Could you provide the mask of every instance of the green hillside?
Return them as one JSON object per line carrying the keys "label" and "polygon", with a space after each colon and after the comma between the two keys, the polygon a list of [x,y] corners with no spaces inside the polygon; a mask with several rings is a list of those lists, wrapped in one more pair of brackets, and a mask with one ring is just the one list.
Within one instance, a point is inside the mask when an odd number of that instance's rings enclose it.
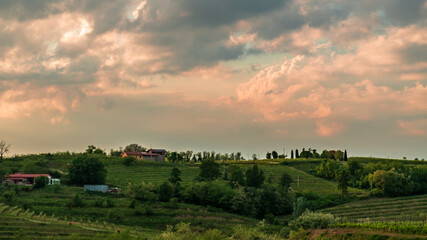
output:
{"label": "green hillside", "polygon": [[390,220],[397,221],[427,221],[427,195],[418,195],[414,196],[391,198],[377,198],[357,201],[322,210],[322,212],[328,212],[333,214],[334,216],[346,218],[350,220],[366,219],[375,220],[382,220],[386,221]]}

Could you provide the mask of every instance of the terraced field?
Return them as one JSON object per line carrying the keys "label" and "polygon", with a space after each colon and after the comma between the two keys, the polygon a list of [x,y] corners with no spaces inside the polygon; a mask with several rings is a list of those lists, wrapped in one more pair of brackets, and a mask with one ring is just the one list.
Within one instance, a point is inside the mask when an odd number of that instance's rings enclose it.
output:
{"label": "terraced field", "polygon": [[0,239],[56,239],[63,239],[67,238],[73,234],[79,236],[79,239],[85,239],[96,235],[97,234],[108,234],[112,232],[112,230],[101,229],[95,226],[77,224],[73,223],[73,224],[53,218],[42,215],[38,216],[28,212],[23,212],[18,208],[10,207],[6,205],[0,204]]}
{"label": "terraced field", "polygon": [[[165,181],[170,177],[171,171],[174,166],[173,164],[165,163],[148,163],[139,161],[132,166],[128,167],[121,164],[111,164],[107,165],[107,183],[123,187],[127,186],[128,182],[139,183],[143,181],[147,182],[151,182],[154,184],[159,185]],[[181,171],[181,176],[184,185],[189,182],[192,182],[199,173],[199,166],[184,165],[180,165],[176,165]]]}
{"label": "terraced field", "polygon": [[334,207],[322,210],[322,212],[328,212],[338,217],[344,217],[350,220],[367,219],[378,221],[391,221],[389,220],[398,221],[427,221],[427,195],[416,195],[418,196],[413,196],[393,198],[381,198],[358,201]]}
{"label": "terraced field", "polygon": [[[257,164],[259,168],[263,170],[265,175],[267,179],[271,177],[271,180],[273,183],[278,182],[282,174],[285,173],[289,174],[293,178],[294,182],[291,186],[295,191],[310,191],[321,195],[324,194],[341,194],[337,189],[337,183],[319,178],[311,175],[301,170],[297,169],[293,167],[282,165],[277,164],[277,165],[266,164],[266,165]],[[365,190],[357,189],[353,188],[349,188],[349,193],[353,195],[363,196],[367,194]],[[251,164],[239,164],[240,167],[246,168],[251,167]]]}

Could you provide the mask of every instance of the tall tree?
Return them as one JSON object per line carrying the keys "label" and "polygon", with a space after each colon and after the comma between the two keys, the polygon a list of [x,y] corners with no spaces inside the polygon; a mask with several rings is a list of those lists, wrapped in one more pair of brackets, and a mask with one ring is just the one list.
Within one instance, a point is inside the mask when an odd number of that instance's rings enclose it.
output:
{"label": "tall tree", "polygon": [[286,189],[288,189],[293,181],[292,177],[288,174],[287,173],[283,173],[280,179],[280,185]]}
{"label": "tall tree", "polygon": [[243,170],[240,167],[233,165],[229,168],[230,172],[229,182],[232,187],[240,186],[244,186],[245,182],[245,179]]}
{"label": "tall tree", "polygon": [[102,162],[98,158],[91,155],[80,155],[74,159],[70,168],[69,167],[69,172],[70,182],[75,185],[81,186],[85,184],[104,184],[107,172]]}
{"label": "tall tree", "polygon": [[347,152],[345,149],[344,156],[344,161],[348,161]]}
{"label": "tall tree", "polygon": [[11,145],[12,144],[8,144],[3,140],[1,140],[0,143],[0,162],[2,162],[3,158],[4,155],[8,152]]}
{"label": "tall tree", "polygon": [[126,146],[124,150],[124,151],[129,152],[142,152],[146,151],[146,148],[141,146],[137,144],[130,144]]}
{"label": "tall tree", "polygon": [[200,171],[199,176],[201,180],[210,181],[219,178],[221,175],[220,169],[220,165],[217,163],[212,159],[205,159],[207,160],[203,160],[200,166]]}
{"label": "tall tree", "polygon": [[341,166],[337,172],[335,177],[338,183],[337,187],[338,187],[339,190],[341,190],[341,196],[343,197],[347,195],[348,193],[348,188],[350,177],[350,173],[347,166]]}
{"label": "tall tree", "polygon": [[276,151],[272,151],[272,155],[273,159],[277,159],[278,157],[278,153]]}
{"label": "tall tree", "polygon": [[265,178],[263,171],[260,169],[259,169],[257,165],[255,165],[251,168],[247,169],[246,174],[246,186],[251,187],[259,188],[263,183]]}
{"label": "tall tree", "polygon": [[241,152],[237,152],[236,155],[236,160],[241,160]]}
{"label": "tall tree", "polygon": [[299,158],[299,153],[297,148],[295,151],[295,158]]}
{"label": "tall tree", "polygon": [[294,157],[294,153],[292,149],[291,151],[291,159],[295,158]]}
{"label": "tall tree", "polygon": [[271,159],[271,154],[272,153],[268,152],[266,154],[266,159]]}

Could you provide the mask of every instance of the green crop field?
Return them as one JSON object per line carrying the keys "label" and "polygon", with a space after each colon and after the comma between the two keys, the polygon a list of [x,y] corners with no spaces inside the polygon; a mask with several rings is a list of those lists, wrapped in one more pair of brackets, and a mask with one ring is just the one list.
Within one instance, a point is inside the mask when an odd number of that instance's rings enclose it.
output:
{"label": "green crop field", "polygon": [[80,239],[84,239],[92,237],[98,234],[108,234],[112,232],[112,229],[108,230],[103,227],[101,228],[93,225],[83,224],[75,222],[71,223],[66,221],[61,221],[53,217],[47,216],[43,214],[41,215],[34,215],[32,212],[26,211],[25,212],[18,208],[0,204],[0,239],[64,239],[73,234],[78,234]]}
{"label": "green crop field", "polygon": [[328,212],[338,217],[344,217],[350,220],[366,219],[367,217],[371,220],[382,220],[387,221],[391,220],[396,221],[427,221],[427,195],[418,195],[414,196],[391,198],[378,198],[366,200],[362,200],[338,206],[322,210],[322,212]]}
{"label": "green crop field", "polygon": [[[13,200],[13,204],[20,209],[25,208],[37,215],[53,216],[62,221],[70,221],[99,223],[105,225],[112,225],[123,226],[138,230],[139,232],[151,235],[158,234],[165,230],[167,225],[175,225],[181,222],[186,222],[190,223],[194,229],[205,230],[212,228],[220,229],[225,232],[229,232],[235,226],[239,224],[247,226],[254,226],[260,221],[258,220],[224,212],[220,209],[210,208],[189,204],[180,203],[176,207],[168,203],[158,202],[152,203],[142,202],[138,202],[135,208],[129,208],[131,199],[118,195],[98,193],[83,192],[82,188],[74,187],[61,186],[58,191],[52,190],[59,187],[49,186],[43,189],[35,190],[28,192],[21,192],[20,195]],[[84,207],[68,207],[68,204],[76,194],[80,194]],[[100,207],[95,204],[97,200],[105,200],[108,199],[113,203],[113,207]],[[151,209],[151,213],[147,215],[147,208]]]}
{"label": "green crop field", "polygon": [[[263,170],[265,175],[267,179],[270,178],[273,183],[277,183],[284,172],[290,175],[294,181],[291,186],[294,191],[299,191],[304,192],[309,191],[320,195],[329,194],[340,194],[339,190],[337,190],[337,183],[319,178],[311,175],[301,170],[288,166],[280,164],[258,164],[259,168]],[[364,190],[352,188],[349,188],[349,193],[353,195],[363,196],[367,194]],[[250,167],[253,164],[239,164],[237,165],[246,168]]]}
{"label": "green crop field", "polygon": [[131,166],[127,167],[120,163],[115,164],[111,163],[107,165],[107,177],[106,181],[111,184],[123,187],[127,186],[128,182],[135,183],[146,182],[150,182],[154,184],[158,185],[168,180],[171,174],[171,169],[175,166],[179,168],[181,172],[181,176],[184,185],[189,182],[192,182],[199,173],[199,166],[194,166],[181,164],[161,163],[150,163],[138,161]]}

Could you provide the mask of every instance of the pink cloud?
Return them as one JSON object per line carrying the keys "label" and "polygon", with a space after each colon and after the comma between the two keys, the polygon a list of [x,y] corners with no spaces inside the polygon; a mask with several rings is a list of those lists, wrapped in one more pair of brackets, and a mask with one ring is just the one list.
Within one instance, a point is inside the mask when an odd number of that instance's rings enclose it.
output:
{"label": "pink cloud", "polygon": [[328,121],[316,121],[316,132],[318,135],[327,137],[338,134],[339,133],[344,129],[344,125],[340,123]]}
{"label": "pink cloud", "polygon": [[426,136],[427,136],[427,119],[421,119],[417,120],[409,121],[398,120],[397,123],[401,130],[402,134],[407,135]]}

